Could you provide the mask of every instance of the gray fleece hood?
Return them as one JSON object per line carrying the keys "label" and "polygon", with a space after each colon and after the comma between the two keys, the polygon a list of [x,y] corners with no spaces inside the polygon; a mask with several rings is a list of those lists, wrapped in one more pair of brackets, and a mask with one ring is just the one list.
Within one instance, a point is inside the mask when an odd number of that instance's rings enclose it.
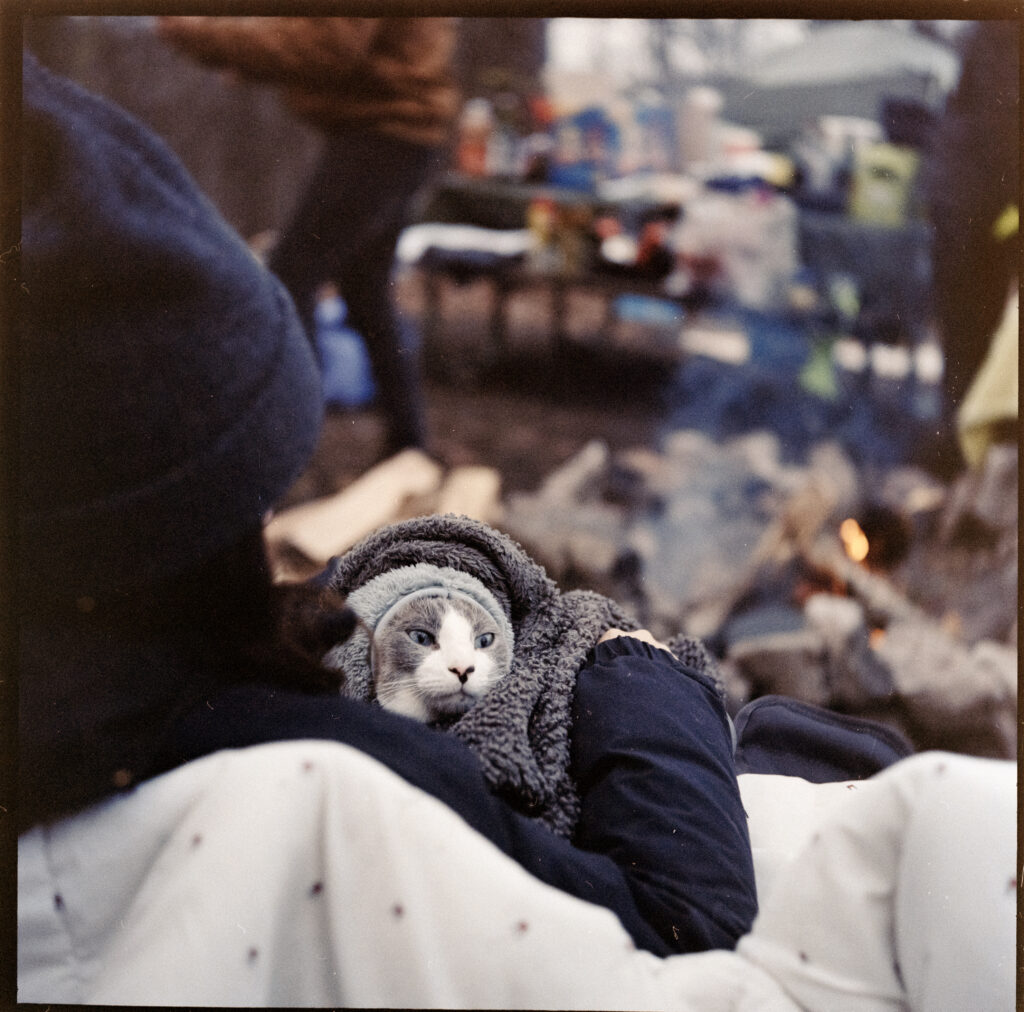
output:
{"label": "gray fleece hood", "polygon": [[[520,545],[493,528],[467,517],[450,514],[415,518],[379,529],[331,563],[326,575],[330,586],[346,596],[353,609],[387,607],[362,599],[377,595],[368,587],[385,574],[401,573],[403,567],[453,570],[470,577],[486,588],[510,623],[515,637],[511,670],[485,696],[449,727],[448,732],[462,739],[476,753],[488,783],[494,791],[525,814],[534,817],[560,835],[571,838],[579,813],[579,795],[570,773],[572,706],[577,676],[600,636],[610,627],[635,630],[638,623],[610,599],[589,590],[562,591]],[[681,637],[670,645],[678,657],[700,670],[713,670],[715,664],[699,641]],[[372,687],[364,661],[365,676],[345,663],[348,695],[370,700]],[[394,577],[405,587],[406,574]]]}
{"label": "gray fleece hood", "polygon": [[385,571],[351,592],[347,598],[347,604],[359,617],[367,628],[359,626],[349,640],[334,647],[324,657],[325,665],[345,671],[347,693],[362,698],[373,698],[374,692],[370,655],[370,639],[368,630],[375,630],[387,614],[399,604],[411,597],[432,596],[469,599],[484,608],[492,618],[509,644],[510,651],[514,651],[514,634],[510,620],[495,597],[480,580],[467,573],[448,567],[441,567],[427,563],[418,563]]}

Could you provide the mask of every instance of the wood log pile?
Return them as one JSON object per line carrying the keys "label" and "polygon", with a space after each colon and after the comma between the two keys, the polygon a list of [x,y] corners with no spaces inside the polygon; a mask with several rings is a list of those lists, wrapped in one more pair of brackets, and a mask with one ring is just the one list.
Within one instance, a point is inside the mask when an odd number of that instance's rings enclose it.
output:
{"label": "wood log pile", "polygon": [[[787,695],[830,708],[885,720],[901,730],[918,746],[1006,757],[1016,756],[1017,690],[1016,621],[1016,511],[1007,507],[1009,493],[1016,504],[1016,474],[1006,453],[990,464],[995,473],[966,475],[949,489],[912,466],[863,475],[835,444],[821,443],[803,466],[781,461],[776,439],[763,432],[718,444],[696,431],[681,431],[666,438],[661,452],[633,451],[612,455],[601,443],[590,444],[533,494],[510,496],[503,525],[562,583],[597,588],[629,606],[639,621],[664,638],[680,632],[705,638],[718,655],[734,704],[768,692]],[[859,516],[867,507],[888,512],[908,543],[905,557],[882,567],[853,560],[845,551],[838,531],[844,519]],[[986,537],[957,538],[956,530],[975,530],[981,523]]]}
{"label": "wood log pile", "polygon": [[343,553],[379,527],[420,514],[454,512],[495,525],[501,518],[500,476],[494,468],[478,466],[457,467],[448,472],[423,452],[410,448],[378,464],[337,494],[303,503],[274,516],[264,529],[275,579],[282,581],[304,579],[321,570],[331,558]]}

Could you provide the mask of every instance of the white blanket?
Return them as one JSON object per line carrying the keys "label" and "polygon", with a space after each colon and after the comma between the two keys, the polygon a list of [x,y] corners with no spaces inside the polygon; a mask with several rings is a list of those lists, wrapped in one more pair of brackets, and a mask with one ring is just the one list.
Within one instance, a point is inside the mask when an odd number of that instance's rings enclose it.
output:
{"label": "white blanket", "polygon": [[29,832],[19,842],[19,1002],[189,1005],[652,1009],[721,1010],[1012,1008],[1014,975],[1015,771],[1013,764],[932,753],[910,759],[868,783],[813,785],[786,777],[742,776],[763,912],[737,951],[659,958],[636,950],[613,914],[539,883],[439,803],[348,745],[303,740],[227,751],[197,761],[54,826]]}

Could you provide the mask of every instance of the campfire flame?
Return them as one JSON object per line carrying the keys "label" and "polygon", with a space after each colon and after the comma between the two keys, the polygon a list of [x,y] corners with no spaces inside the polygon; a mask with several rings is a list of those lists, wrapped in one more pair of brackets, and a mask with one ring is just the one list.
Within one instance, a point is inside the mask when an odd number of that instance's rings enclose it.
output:
{"label": "campfire flame", "polygon": [[848,557],[855,562],[860,563],[866,559],[869,551],[869,540],[855,518],[848,518],[840,524],[839,534],[845,550]]}

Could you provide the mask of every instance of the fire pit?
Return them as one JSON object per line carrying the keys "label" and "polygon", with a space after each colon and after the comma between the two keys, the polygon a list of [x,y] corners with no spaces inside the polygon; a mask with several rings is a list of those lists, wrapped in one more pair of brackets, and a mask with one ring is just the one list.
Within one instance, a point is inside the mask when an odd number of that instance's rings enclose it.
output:
{"label": "fire pit", "polygon": [[[614,455],[596,441],[547,480],[537,493],[509,496],[503,524],[564,585],[596,588],[629,606],[640,623],[665,639],[679,633],[702,636],[717,656],[733,707],[764,694],[783,694],[840,711],[881,719],[902,731],[918,748],[938,747],[982,755],[1016,755],[1015,596],[991,595],[1000,571],[988,572],[980,562],[969,571],[983,582],[987,571],[991,596],[1002,614],[983,617],[964,580],[945,582],[941,599],[929,577],[939,559],[964,552],[941,541],[950,491],[916,467],[859,470],[835,443],[819,443],[803,465],[783,462],[778,439],[763,431],[720,443],[694,430],[677,431],[665,439],[660,451],[622,451]],[[1015,525],[1000,537],[1003,551],[1010,542],[1016,551]],[[969,629],[1002,629],[970,636]]]}

